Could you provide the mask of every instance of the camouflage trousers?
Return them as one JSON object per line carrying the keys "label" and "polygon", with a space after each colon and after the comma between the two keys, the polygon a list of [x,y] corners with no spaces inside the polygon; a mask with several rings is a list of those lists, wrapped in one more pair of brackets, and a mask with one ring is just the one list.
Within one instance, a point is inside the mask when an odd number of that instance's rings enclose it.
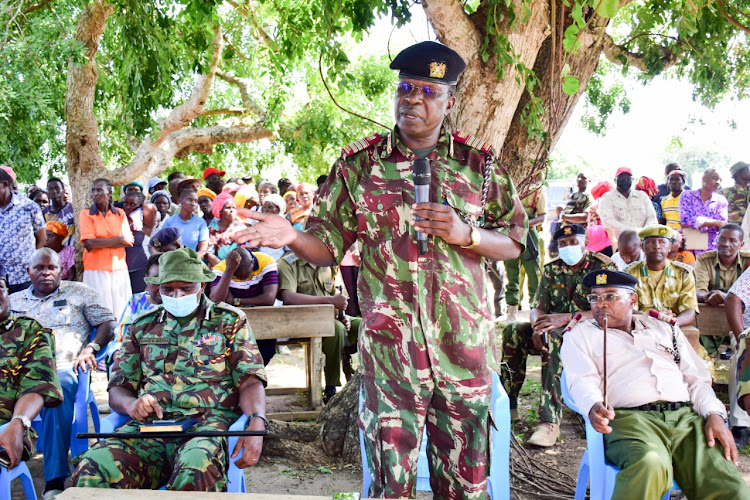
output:
{"label": "camouflage trousers", "polygon": [[[114,488],[127,489],[157,489],[164,485],[169,490],[226,491],[226,483],[227,443],[226,438],[208,437],[197,437],[186,439],[131,439],[109,438],[98,442],[84,454],[73,475],[73,484],[78,487]],[[138,432],[139,423],[128,423],[117,432]]]}
{"label": "camouflage trousers", "polygon": [[[520,305],[523,297],[523,279],[521,275],[524,271],[528,283],[529,301],[531,301],[536,293],[541,275],[541,268],[540,263],[543,262],[543,254],[540,253],[536,258],[532,258],[527,249],[519,258],[504,261],[506,276],[508,281],[505,294],[506,305]],[[536,230],[530,230],[529,235],[536,245],[540,252],[544,250],[540,246],[541,240]]]}
{"label": "camouflage trousers", "polygon": [[364,434],[367,463],[372,479],[368,497],[414,498],[416,491],[417,462],[424,426],[428,436],[427,453],[432,491],[435,499],[485,499],[486,495],[489,449],[488,439],[491,378],[489,374],[485,377],[455,383],[439,381],[425,385],[414,385],[405,382],[387,381],[364,376],[362,387],[363,406],[361,410],[359,424]]}
{"label": "camouflage trousers", "polygon": [[[527,358],[529,354],[539,354],[532,344],[532,329],[530,323],[515,322],[508,325],[503,332],[503,357],[501,377],[503,381],[504,387],[509,396],[511,410],[517,407],[517,400],[525,379]],[[549,352],[542,355],[542,385],[538,417],[540,422],[560,423],[562,416],[562,400],[560,382],[562,368],[560,356],[563,329],[548,331],[547,340]]]}

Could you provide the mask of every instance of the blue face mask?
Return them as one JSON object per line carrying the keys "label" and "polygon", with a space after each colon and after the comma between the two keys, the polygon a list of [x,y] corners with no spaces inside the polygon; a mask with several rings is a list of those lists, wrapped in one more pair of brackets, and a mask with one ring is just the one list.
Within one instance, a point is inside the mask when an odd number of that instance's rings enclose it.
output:
{"label": "blue face mask", "polygon": [[187,295],[177,298],[170,297],[165,294],[161,295],[163,308],[172,315],[179,318],[186,317],[196,310],[199,304],[199,299],[200,291],[199,293]]}
{"label": "blue face mask", "polygon": [[561,259],[568,265],[575,265],[582,259],[583,255],[583,250],[581,245],[572,245],[570,246],[558,248],[558,252]]}

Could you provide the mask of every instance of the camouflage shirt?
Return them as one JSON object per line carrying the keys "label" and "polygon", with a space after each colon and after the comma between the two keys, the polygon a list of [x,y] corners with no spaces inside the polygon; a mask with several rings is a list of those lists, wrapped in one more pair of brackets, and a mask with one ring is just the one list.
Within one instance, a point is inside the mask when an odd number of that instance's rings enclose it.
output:
{"label": "camouflage shirt", "polygon": [[[381,379],[424,383],[433,379],[455,381],[471,379],[488,374],[488,363],[494,368],[499,364],[494,342],[492,317],[487,306],[486,274],[481,257],[472,251],[448,244],[440,238],[432,238],[426,255],[419,257],[413,228],[409,224],[414,196],[412,162],[417,158],[399,139],[395,130],[384,137],[374,135],[345,148],[320,192],[318,201],[307,224],[307,231],[325,243],[336,262],[340,263],[349,247],[359,238],[362,250],[358,289],[363,319],[358,343],[364,375]],[[482,200],[486,160],[493,160],[490,146],[470,136],[442,133],[437,146],[427,157],[431,165],[430,200],[453,207],[461,218],[507,236],[524,245],[528,222],[509,176],[502,167],[495,165],[488,169],[487,196],[483,211]]]}
{"label": "camouflage shirt", "polygon": [[741,224],[748,207],[748,203],[750,202],[750,186],[744,187],[735,184],[734,186],[725,188],[721,190],[721,194],[727,199],[728,205],[728,223]]}
{"label": "camouflage shirt", "polygon": [[219,417],[206,422],[224,430],[240,415],[239,400],[239,387],[247,376],[255,375],[265,383],[263,362],[243,311],[223,303],[215,304],[204,295],[196,312],[186,318],[175,319],[160,306],[140,316],[131,326],[115,358],[113,373],[108,388],[121,387],[131,390],[139,397],[145,394],[151,394],[164,409],[165,418],[178,415]]}
{"label": "camouflage shirt", "polygon": [[44,398],[44,407],[56,407],[62,403],[63,397],[56,370],[54,352],[54,337],[49,329],[45,329],[33,319],[8,313],[7,317],[0,323],[0,425],[12,419],[15,402],[26,393],[38,393]]}
{"label": "camouflage shirt", "polygon": [[590,195],[586,193],[574,192],[566,204],[563,213],[568,215],[579,214],[584,214],[592,204]]}
{"label": "camouflage shirt", "polygon": [[696,285],[692,267],[678,262],[668,261],[663,271],[658,274],[648,270],[646,261],[641,261],[630,265],[625,271],[638,278],[639,282],[635,288],[638,295],[638,310],[646,315],[651,308],[661,312],[669,311],[678,314],[688,309],[694,309],[697,313],[698,307]]}
{"label": "camouflage shirt", "polygon": [[617,270],[616,266],[610,258],[603,254],[595,252],[587,252],[581,266],[575,270],[558,258],[545,265],[537,292],[530,305],[531,308],[541,309],[545,314],[564,313],[573,313],[590,310],[590,305],[586,299],[589,290],[584,288],[582,282],[585,275],[589,272],[601,269]]}

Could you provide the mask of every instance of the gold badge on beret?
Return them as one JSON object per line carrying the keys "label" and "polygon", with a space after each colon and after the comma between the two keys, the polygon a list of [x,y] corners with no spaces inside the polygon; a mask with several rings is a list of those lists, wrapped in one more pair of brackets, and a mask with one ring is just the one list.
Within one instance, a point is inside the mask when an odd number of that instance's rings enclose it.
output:
{"label": "gold badge on beret", "polygon": [[564,226],[563,233],[566,235],[571,235],[573,231],[571,226],[566,226],[565,228]]}
{"label": "gold badge on beret", "polygon": [[600,274],[596,276],[596,284],[599,285],[606,285],[607,283],[607,275],[605,274]]}
{"label": "gold badge on beret", "polygon": [[661,227],[663,228],[659,228],[658,234],[661,236],[666,236],[668,232],[668,229],[665,227]]}
{"label": "gold badge on beret", "polygon": [[432,78],[444,78],[446,71],[446,63],[438,61],[431,61],[429,64],[430,68],[429,77]]}

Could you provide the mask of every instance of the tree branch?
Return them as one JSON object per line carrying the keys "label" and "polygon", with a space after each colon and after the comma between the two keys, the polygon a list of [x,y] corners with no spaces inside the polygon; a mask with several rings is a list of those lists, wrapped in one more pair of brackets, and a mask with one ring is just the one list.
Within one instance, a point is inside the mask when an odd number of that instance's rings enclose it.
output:
{"label": "tree branch", "polygon": [[[616,44],[609,34],[605,32],[602,39],[604,54],[608,60],[618,65],[623,65],[625,63],[642,71],[646,72],[649,70],[645,63],[644,58],[641,54],[635,53],[621,46]],[[677,63],[678,57],[665,47],[661,47],[663,69],[666,69]]]}
{"label": "tree branch", "polygon": [[202,116],[217,116],[221,115],[240,116],[244,115],[248,112],[247,108],[217,108],[213,109],[204,110],[199,114]]}
{"label": "tree branch", "polygon": [[717,4],[722,15],[734,26],[746,33],[750,34],[750,27],[745,26],[727,12],[726,5],[724,0],[717,0]]}
{"label": "tree branch", "polygon": [[265,30],[259,23],[253,10],[250,6],[245,6],[239,5],[235,0],[228,0],[229,5],[236,9],[243,18],[250,20],[253,26],[258,33],[259,40],[268,47],[271,51],[276,52],[278,51],[278,46],[275,41],[271,38]]}
{"label": "tree branch", "polygon": [[457,52],[467,61],[478,58],[482,40],[479,31],[467,14],[461,0],[422,0],[422,6],[429,21],[442,43],[449,46]]}
{"label": "tree branch", "polygon": [[225,73],[222,71],[217,69],[216,76],[230,84],[237,86],[239,90],[242,102],[247,110],[256,114],[262,119],[265,119],[266,115],[264,111],[250,96],[248,90],[248,81],[245,79],[237,77],[234,75]]}

